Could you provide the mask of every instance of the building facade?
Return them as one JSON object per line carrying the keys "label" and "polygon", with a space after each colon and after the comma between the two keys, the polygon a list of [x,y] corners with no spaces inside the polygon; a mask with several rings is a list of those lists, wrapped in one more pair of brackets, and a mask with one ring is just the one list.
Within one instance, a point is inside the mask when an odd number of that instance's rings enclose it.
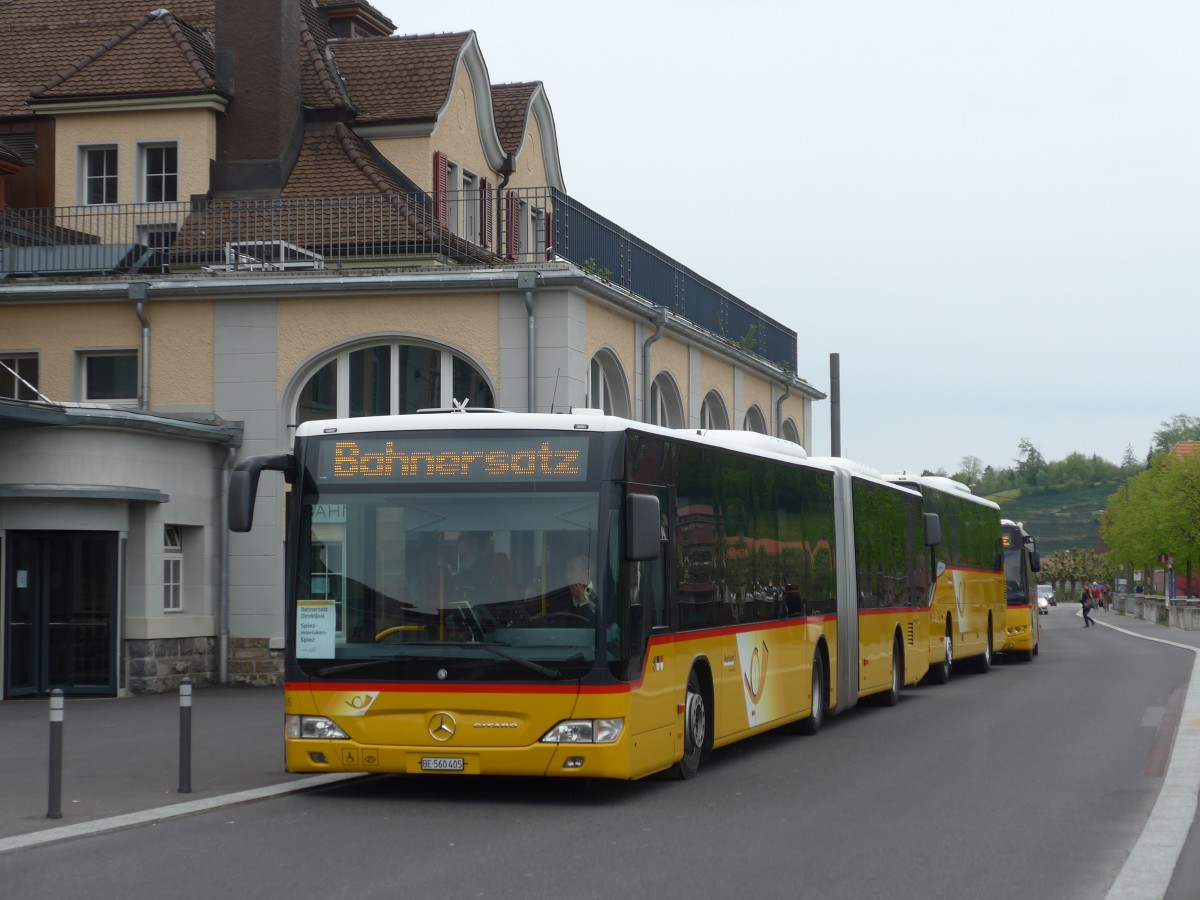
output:
{"label": "building facade", "polygon": [[224,492],[232,465],[245,455],[285,449],[298,422],[335,416],[402,414],[453,403],[545,412],[585,406],[677,428],[748,428],[810,445],[812,404],[824,396],[796,375],[795,334],[591,211],[566,193],[550,104],[541,83],[491,85],[475,33],[398,37],[394,24],[362,0],[271,0],[252,23],[228,0],[189,0],[149,14],[131,0],[77,0],[49,35],[39,24],[45,8],[31,0],[13,0],[0,10],[0,415],[0,695],[11,697],[51,690],[108,695],[172,690],[185,675],[200,683],[278,683],[283,645],[281,484],[264,478],[254,531],[231,536],[224,526]]}

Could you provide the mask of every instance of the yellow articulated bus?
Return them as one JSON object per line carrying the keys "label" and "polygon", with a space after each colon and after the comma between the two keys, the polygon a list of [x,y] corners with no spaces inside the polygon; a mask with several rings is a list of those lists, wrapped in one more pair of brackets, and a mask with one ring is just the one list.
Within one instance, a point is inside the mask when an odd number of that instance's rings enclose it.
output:
{"label": "yellow articulated bus", "polygon": [[973,494],[967,485],[946,477],[901,475],[888,478],[922,493],[925,511],[938,514],[941,525],[941,542],[935,550],[935,584],[930,623],[930,652],[928,682],[946,684],[954,664],[965,664],[978,672],[989,672],[995,654],[1006,642],[1007,614],[999,505]]}
{"label": "yellow articulated bus", "polygon": [[1029,661],[1040,652],[1040,620],[1036,595],[1036,574],[1040,569],[1040,558],[1034,537],[1028,534],[1021,523],[1006,519],[1001,522],[1007,601],[1006,635],[1001,650]]}
{"label": "yellow articulated bus", "polygon": [[243,459],[230,479],[229,524],[233,531],[249,531],[261,471],[280,470],[287,479],[285,753],[289,771],[538,775],[634,779],[665,770],[689,778],[713,749],[780,725],[814,733],[827,716],[874,694],[887,704],[927,673],[931,547],[939,540],[939,519],[923,512],[920,494],[841,461],[813,462],[795,444],[751,433],[671,430],[585,411],[554,415],[462,410],[310,422],[298,426],[293,451]]}

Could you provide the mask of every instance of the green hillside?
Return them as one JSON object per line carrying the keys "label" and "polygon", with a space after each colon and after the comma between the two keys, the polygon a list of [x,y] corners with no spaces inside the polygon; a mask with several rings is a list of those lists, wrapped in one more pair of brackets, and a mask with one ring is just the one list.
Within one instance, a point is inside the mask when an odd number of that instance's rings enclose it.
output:
{"label": "green hillside", "polygon": [[1004,517],[1024,523],[1027,531],[1037,539],[1039,553],[1049,554],[1069,549],[1093,548],[1101,551],[1103,547],[1099,532],[1099,518],[1114,490],[1113,484],[1109,482],[1072,489],[1031,493],[1029,488],[1007,491],[987,497],[999,504]]}

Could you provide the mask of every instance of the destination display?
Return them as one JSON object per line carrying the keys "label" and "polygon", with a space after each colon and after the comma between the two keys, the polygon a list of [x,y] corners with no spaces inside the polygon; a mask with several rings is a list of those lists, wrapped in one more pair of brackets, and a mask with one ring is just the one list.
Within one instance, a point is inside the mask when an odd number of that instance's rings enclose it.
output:
{"label": "destination display", "polygon": [[464,483],[543,481],[584,481],[587,473],[587,436],[565,434],[548,436],[493,436],[483,437],[368,435],[324,439],[320,445],[317,470],[319,480],[345,483],[374,482],[425,484],[450,481]]}

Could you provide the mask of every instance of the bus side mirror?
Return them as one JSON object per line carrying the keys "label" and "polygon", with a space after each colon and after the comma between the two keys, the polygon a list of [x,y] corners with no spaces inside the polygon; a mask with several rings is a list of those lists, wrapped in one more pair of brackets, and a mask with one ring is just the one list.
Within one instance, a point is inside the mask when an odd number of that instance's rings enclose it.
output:
{"label": "bus side mirror", "polygon": [[939,515],[935,513],[924,513],[925,535],[925,542],[926,546],[931,547],[937,546],[941,544],[942,538]]}
{"label": "bus side mirror", "polygon": [[252,525],[260,472],[265,469],[283,472],[287,481],[292,483],[294,471],[294,458],[289,452],[248,457],[237,464],[230,478],[227,515],[228,527],[233,532],[250,532]]}
{"label": "bus side mirror", "polygon": [[626,497],[625,558],[634,561],[645,561],[658,559],[662,537],[659,498],[653,495],[629,493]]}
{"label": "bus side mirror", "polygon": [[1030,567],[1033,572],[1037,572],[1041,570],[1040,559],[1040,555],[1037,550],[1030,551]]}

